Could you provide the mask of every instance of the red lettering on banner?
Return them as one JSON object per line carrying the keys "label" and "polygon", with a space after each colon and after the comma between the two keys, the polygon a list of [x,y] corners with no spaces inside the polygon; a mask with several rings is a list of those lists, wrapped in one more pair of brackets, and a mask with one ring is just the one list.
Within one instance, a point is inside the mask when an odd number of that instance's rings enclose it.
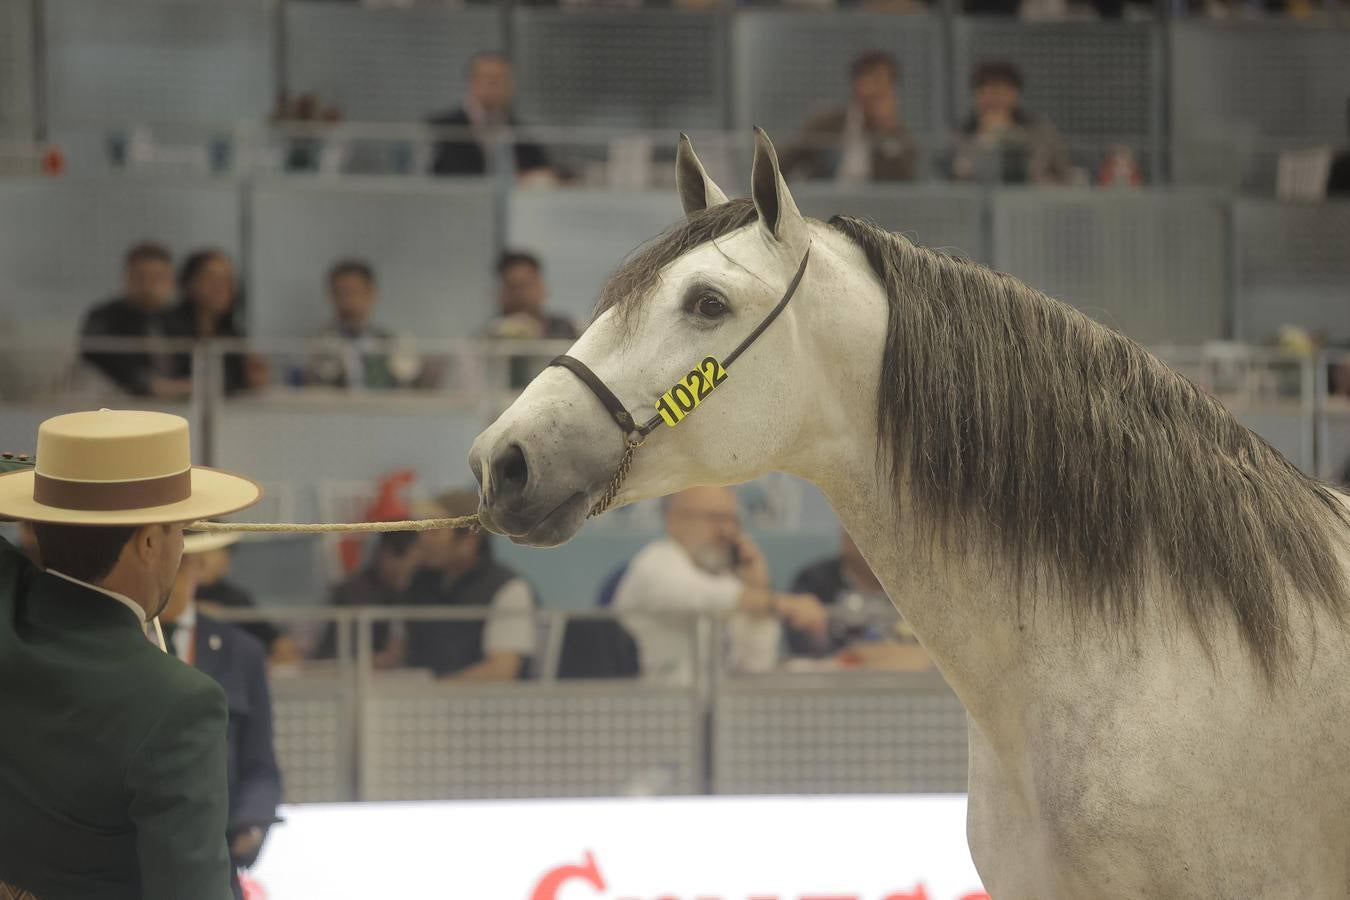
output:
{"label": "red lettering on banner", "polygon": [[583,881],[598,890],[605,890],[606,884],[590,851],[586,851],[583,865],[563,865],[544,874],[531,895],[531,900],[558,900],[559,892],[565,883],[578,880]]}
{"label": "red lettering on banner", "polygon": [[959,900],[991,900],[990,896],[987,892],[980,891],[965,894]]}
{"label": "red lettering on banner", "polygon": [[921,881],[912,892],[902,892],[894,893],[885,898],[885,900],[930,900],[929,896],[924,885]]}

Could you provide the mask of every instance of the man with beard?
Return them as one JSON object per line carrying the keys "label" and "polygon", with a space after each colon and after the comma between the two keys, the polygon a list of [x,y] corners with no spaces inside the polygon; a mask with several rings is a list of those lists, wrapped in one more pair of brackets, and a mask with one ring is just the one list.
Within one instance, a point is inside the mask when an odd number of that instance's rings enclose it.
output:
{"label": "man with beard", "polygon": [[736,671],[763,671],[776,665],[782,638],[781,620],[802,631],[823,633],[827,620],[820,602],[810,594],[783,594],[773,591],[765,559],[752,539],[742,531],[735,494],[726,487],[693,487],[665,499],[664,512],[667,537],[649,544],[633,558],[615,591],[614,608],[624,613],[621,620],[637,642],[643,677],[669,683],[687,683],[693,678],[695,656],[691,613],[726,614],[729,662]]}
{"label": "man with beard", "polygon": [[42,900],[91,896],[111,900],[231,900],[230,863],[227,851],[226,700],[219,684],[151,643],[147,627],[166,606],[179,568],[184,523],[243,509],[262,495],[255,482],[229,473],[192,466],[187,420],[163,413],[101,410],[54,417],[39,426],[37,464],[0,475],[0,516],[32,522],[43,570],[0,539],[0,756],[0,897]]}

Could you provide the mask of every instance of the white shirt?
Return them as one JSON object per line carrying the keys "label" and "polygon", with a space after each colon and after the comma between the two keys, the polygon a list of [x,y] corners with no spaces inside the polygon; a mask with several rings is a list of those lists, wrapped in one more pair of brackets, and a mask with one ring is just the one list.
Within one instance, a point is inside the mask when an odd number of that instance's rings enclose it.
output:
{"label": "white shirt", "polygon": [[842,152],[836,175],[837,182],[854,184],[868,181],[872,173],[871,145],[869,137],[866,132],[862,108],[857,103],[851,103],[847,109],[844,130],[842,136]]}
{"label": "white shirt", "polygon": [[482,640],[482,649],[485,656],[500,652],[511,652],[527,655],[534,654],[536,647],[536,630],[533,613],[534,603],[531,590],[527,582],[521,578],[513,578],[496,591],[491,602],[492,612],[487,618]]}
{"label": "white shirt", "polygon": [[[669,610],[708,613],[732,613],[728,623],[728,648],[733,668],[741,670],[760,670],[771,667],[776,661],[782,625],[774,618],[752,618],[736,612],[745,585],[731,573],[713,574],[699,568],[679,544],[667,537],[647,545],[631,561],[617,588],[614,601],[616,611]],[[696,655],[694,619],[688,617],[644,615],[639,612],[620,617],[638,645],[643,677],[668,683],[687,684],[693,679]]]}
{"label": "white shirt", "polygon": [[174,627],[171,651],[180,660],[186,661],[190,659],[191,646],[195,635],[195,603],[189,602],[182,613],[173,623]]}

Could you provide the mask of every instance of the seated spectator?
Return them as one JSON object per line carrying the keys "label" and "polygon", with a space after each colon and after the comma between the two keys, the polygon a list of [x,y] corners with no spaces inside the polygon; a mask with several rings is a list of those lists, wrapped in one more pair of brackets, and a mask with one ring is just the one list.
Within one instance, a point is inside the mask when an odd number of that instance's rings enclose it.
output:
{"label": "seated spectator", "polygon": [[[256,604],[251,594],[228,578],[232,562],[232,554],[228,545],[203,550],[197,554],[197,582],[195,598],[203,607],[218,607],[226,609],[256,609]],[[260,621],[255,623],[242,623],[237,627],[251,634],[262,643],[271,662],[280,664],[298,661],[301,655],[294,639],[269,621]]]}
{"label": "seated spectator", "polygon": [[518,178],[527,181],[552,179],[547,157],[539,145],[525,141],[510,142],[509,130],[519,128],[520,124],[512,109],[514,90],[512,66],[507,56],[500,52],[490,51],[476,54],[468,64],[469,89],[460,108],[432,117],[429,124],[461,129],[470,133],[463,137],[436,141],[433,150],[432,172],[437,175],[479,175],[513,171]]}
{"label": "seated spectator", "polygon": [[226,838],[232,864],[232,885],[236,899],[244,898],[235,870],[251,866],[257,858],[281,800],[281,778],[274,751],[272,706],[262,646],[252,635],[228,623],[217,621],[197,608],[195,595],[201,552],[217,547],[234,536],[195,534],[185,536],[180,566],[167,606],[159,615],[168,651],[216,680],[225,691],[229,711],[227,733],[227,775],[229,811]]}
{"label": "seated spectator", "polygon": [[[238,321],[238,301],[233,267],[228,255],[217,249],[206,249],[192,253],[181,266],[178,278],[181,301],[166,314],[165,327],[167,336],[199,340],[243,338],[244,332]],[[243,354],[231,354],[224,360],[225,394],[231,394],[265,385],[268,375],[265,360]],[[192,374],[192,356],[180,353],[174,357],[174,377],[191,379]]]}
{"label": "seated spectator", "polygon": [[[91,338],[141,338],[149,344],[166,335],[166,317],[173,299],[174,285],[171,254],[158,243],[144,242],[130,248],[124,259],[124,285],[122,294],[91,309],[82,323],[81,336]],[[83,350],[83,358],[119,387],[132,395],[163,400],[185,400],[191,393],[191,380],[173,376],[173,356],[152,346],[141,352],[111,352],[96,347]]]}
{"label": "seated spectator", "polygon": [[333,323],[315,336],[338,341],[344,346],[340,353],[323,353],[311,360],[305,379],[305,384],[352,389],[382,389],[415,385],[418,381],[422,366],[415,354],[392,350],[390,345],[396,337],[393,332],[370,321],[378,298],[375,272],[368,262],[355,259],[343,259],[332,265],[327,276],[327,288],[335,314]]}
{"label": "seated spectator", "polygon": [[815,595],[826,608],[829,622],[828,631],[806,632],[790,628],[787,633],[789,646],[794,655],[825,656],[863,644],[882,642],[916,643],[913,634],[898,613],[847,531],[841,528],[839,534],[839,555],[805,567],[794,578],[791,590]]}
{"label": "seated spectator", "polygon": [[[544,308],[546,290],[540,260],[529,252],[507,250],[501,256],[497,263],[499,316],[487,326],[486,335],[493,338],[522,340],[559,339],[575,340],[580,334],[569,318],[548,313]],[[513,356],[510,361],[509,383],[512,388],[522,388],[547,365],[550,357]]]}
{"label": "seated spectator", "polygon": [[1009,62],[985,62],[976,67],[972,80],[975,108],[957,136],[951,171],[953,180],[1009,183],[1062,184],[1069,182],[1073,173],[1060,134],[1048,120],[1025,110],[1021,104],[1022,74]]}
{"label": "seated spectator", "polygon": [[692,621],[686,617],[661,616],[658,612],[728,613],[728,643],[731,669],[739,672],[765,671],[777,665],[782,634],[780,619],[805,632],[822,632],[826,623],[823,607],[814,596],[773,592],[765,558],[750,537],[741,531],[736,495],[727,487],[693,487],[667,498],[664,507],[667,536],[646,546],[633,558],[617,586],[613,606],[624,613],[621,620],[636,641],[643,677],[667,683],[688,683],[694,676],[695,656]]}
{"label": "seated spectator", "polygon": [[[1334,197],[1350,195],[1350,149],[1346,149],[1336,155],[1333,159],[1328,176],[1326,193],[1328,197]],[[1346,104],[1347,123],[1350,124],[1350,97]]]}
{"label": "seated spectator", "polygon": [[[536,601],[532,587],[513,570],[493,560],[489,534],[471,529],[447,529],[421,533],[423,568],[418,572],[408,593],[411,603],[485,611],[486,618],[408,622],[407,666],[431,669],[436,675],[461,680],[512,680],[525,676],[536,646],[535,610]],[[447,492],[430,503],[424,513],[429,516],[463,516],[475,513],[479,504],[476,492],[466,490]]]}
{"label": "seated spectator", "polygon": [[[408,591],[422,558],[417,534],[410,532],[389,532],[380,534],[367,566],[341,583],[333,590],[330,602],[335,607],[369,606],[399,606],[408,604]],[[404,628],[400,623],[385,620],[375,622],[372,627],[372,649],[374,665],[378,670],[402,666],[405,656],[406,638]],[[327,659],[337,656],[338,644],[336,626],[329,625],[314,655],[315,659]]]}
{"label": "seated spectator", "polygon": [[899,66],[894,56],[882,51],[869,51],[858,56],[850,66],[851,97],[847,106],[824,111],[807,121],[798,137],[784,152],[782,166],[786,175],[851,183],[875,181],[907,181],[915,178],[918,158],[917,145],[898,113]]}

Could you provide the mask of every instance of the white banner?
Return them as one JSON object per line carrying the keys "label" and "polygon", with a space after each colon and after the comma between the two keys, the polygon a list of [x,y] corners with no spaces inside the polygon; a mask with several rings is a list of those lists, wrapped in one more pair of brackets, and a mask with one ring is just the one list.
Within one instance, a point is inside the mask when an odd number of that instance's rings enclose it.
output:
{"label": "white banner", "polygon": [[986,900],[965,843],[965,797],[904,795],[879,797],[706,797],[603,800],[329,804],[285,807],[280,811],[286,822],[273,828],[263,855],[251,876],[257,896],[272,900],[724,900]]}

